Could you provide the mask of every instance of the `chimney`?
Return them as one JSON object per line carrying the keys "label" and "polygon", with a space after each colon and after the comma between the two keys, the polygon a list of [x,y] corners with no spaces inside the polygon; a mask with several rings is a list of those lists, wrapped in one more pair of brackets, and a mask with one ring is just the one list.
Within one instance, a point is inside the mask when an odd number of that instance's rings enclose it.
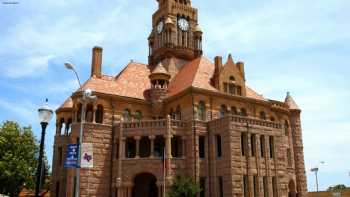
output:
{"label": "chimney", "polygon": [[101,78],[102,74],[102,54],[103,48],[101,47],[95,46],[92,51],[92,58],[91,73],[91,77],[94,77]]}
{"label": "chimney", "polygon": [[214,60],[215,64],[215,68],[214,73],[213,80],[212,82],[215,88],[219,89],[219,78],[222,66],[222,57],[220,56],[216,56]]}
{"label": "chimney", "polygon": [[220,56],[216,56],[214,62],[215,60],[215,74],[219,74],[221,70],[222,64],[222,57]]}
{"label": "chimney", "polygon": [[245,78],[244,63],[244,62],[239,61],[239,62],[236,63],[238,69],[241,73],[244,80]]}

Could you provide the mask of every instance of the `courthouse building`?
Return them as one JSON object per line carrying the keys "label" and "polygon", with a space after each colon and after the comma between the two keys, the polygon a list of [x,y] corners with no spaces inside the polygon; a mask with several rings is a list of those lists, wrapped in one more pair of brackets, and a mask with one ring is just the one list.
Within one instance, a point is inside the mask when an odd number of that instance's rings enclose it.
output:
{"label": "courthouse building", "polygon": [[[57,129],[55,137],[51,196],[74,196],[74,190],[79,189],[81,196],[144,197],[163,197],[163,188],[168,190],[176,175],[191,176],[202,189],[197,197],[306,197],[307,193],[300,115],[301,111],[288,92],[284,101],[272,100],[264,97],[246,85],[245,66],[242,61],[235,61],[231,55],[224,59],[218,56],[212,61],[203,56],[202,45],[202,31],[198,22],[198,10],[193,8],[190,0],[158,0],[159,7],[152,17],[152,31],[148,38],[149,54],[147,64],[131,61],[119,74],[108,76],[102,73],[102,47],[94,47],[92,52],[91,76],[83,85],[83,89],[91,89],[98,99],[87,103],[81,103],[82,89],[77,90],[57,110]],[[67,145],[76,143],[79,139],[82,105],[86,106],[86,121],[83,125],[83,143],[93,143],[93,168],[81,169],[80,187],[76,188],[75,169],[64,167],[67,150]],[[166,167],[163,172],[163,160]]]}

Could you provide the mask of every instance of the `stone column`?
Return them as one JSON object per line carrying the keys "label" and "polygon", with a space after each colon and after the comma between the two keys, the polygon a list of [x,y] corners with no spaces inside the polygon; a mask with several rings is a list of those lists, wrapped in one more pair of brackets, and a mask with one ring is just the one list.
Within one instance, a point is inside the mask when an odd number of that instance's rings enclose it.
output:
{"label": "stone column", "polygon": [[158,189],[158,197],[162,197],[163,195],[163,186],[161,182],[157,182],[156,184]]}
{"label": "stone column", "polygon": [[166,137],[165,135],[166,141],[166,166],[169,166],[167,167],[166,176],[168,180],[168,176],[170,176],[171,172],[171,160],[172,156],[171,152],[171,137],[172,139],[171,130],[171,122],[170,115],[167,115],[166,124]]}
{"label": "stone column", "polygon": [[149,136],[151,148],[150,146],[150,158],[154,158],[154,141],[156,137],[154,135],[150,135],[152,136]]}
{"label": "stone column", "polygon": [[56,122],[56,135],[59,136],[60,134],[60,124],[57,120]]}
{"label": "stone column", "polygon": [[96,112],[95,114],[97,107],[94,103],[92,111],[92,122],[95,123],[96,123]]}
{"label": "stone column", "polygon": [[181,137],[182,147],[182,158],[185,158],[185,156],[186,150],[185,152],[186,148],[186,140],[184,136]]}
{"label": "stone column", "polygon": [[[121,119],[119,123],[119,130],[118,137],[119,143],[118,162],[117,177],[117,181],[118,179],[121,185],[122,169],[122,160],[124,159],[125,155],[125,143],[126,139],[127,138],[123,137],[123,119]],[[118,193],[119,192],[121,189],[118,189]]]}
{"label": "stone column", "polygon": [[128,197],[132,197],[132,192],[133,186],[132,185],[128,186],[128,190],[127,188],[128,192]]}

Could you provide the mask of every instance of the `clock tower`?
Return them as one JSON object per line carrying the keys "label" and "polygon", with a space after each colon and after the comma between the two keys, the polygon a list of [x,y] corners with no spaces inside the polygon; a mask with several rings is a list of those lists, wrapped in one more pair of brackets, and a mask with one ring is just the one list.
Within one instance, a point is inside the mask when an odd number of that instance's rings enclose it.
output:
{"label": "clock tower", "polygon": [[158,64],[162,60],[173,57],[188,61],[192,60],[202,55],[202,32],[198,24],[198,11],[191,6],[191,0],[157,0],[159,5],[158,10],[152,15],[152,31],[148,39],[149,41],[149,65],[154,66]]}

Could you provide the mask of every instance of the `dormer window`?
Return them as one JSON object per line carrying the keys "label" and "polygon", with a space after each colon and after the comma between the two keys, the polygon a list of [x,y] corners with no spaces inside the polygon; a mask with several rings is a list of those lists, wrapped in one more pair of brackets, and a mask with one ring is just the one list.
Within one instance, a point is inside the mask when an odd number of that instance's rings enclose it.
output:
{"label": "dormer window", "polygon": [[229,84],[229,94],[233,94],[232,95],[236,94],[236,86],[233,84]]}
{"label": "dormer window", "polygon": [[223,85],[224,92],[229,94],[232,95],[240,95],[241,97],[242,93],[241,86],[236,85],[236,81],[234,76],[230,76],[228,80],[229,81],[224,82]]}

